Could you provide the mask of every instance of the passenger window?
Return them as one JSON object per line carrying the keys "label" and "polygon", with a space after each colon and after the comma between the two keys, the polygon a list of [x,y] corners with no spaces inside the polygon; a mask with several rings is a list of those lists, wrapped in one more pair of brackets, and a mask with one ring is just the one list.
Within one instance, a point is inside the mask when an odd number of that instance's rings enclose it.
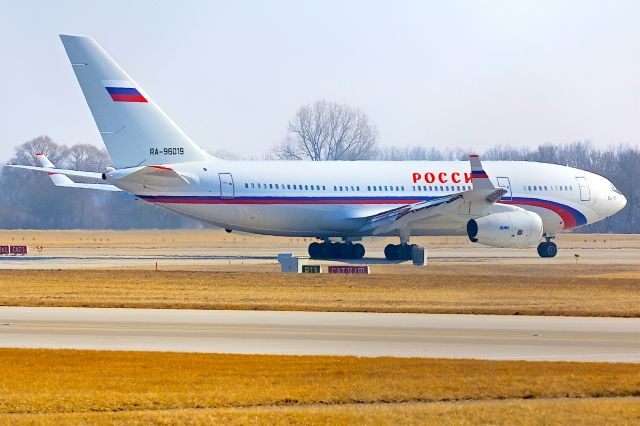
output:
{"label": "passenger window", "polygon": [[307,190],[308,190],[308,185],[304,185],[304,189]]}
{"label": "passenger window", "polygon": [[376,186],[373,186],[373,191],[376,191]]}
{"label": "passenger window", "polygon": [[418,188],[418,191],[422,191],[422,187],[420,186],[416,187]]}
{"label": "passenger window", "polygon": [[245,188],[248,188],[249,187],[248,183],[245,183]]}
{"label": "passenger window", "polygon": [[339,191],[343,191],[343,187],[341,186],[339,186]]}

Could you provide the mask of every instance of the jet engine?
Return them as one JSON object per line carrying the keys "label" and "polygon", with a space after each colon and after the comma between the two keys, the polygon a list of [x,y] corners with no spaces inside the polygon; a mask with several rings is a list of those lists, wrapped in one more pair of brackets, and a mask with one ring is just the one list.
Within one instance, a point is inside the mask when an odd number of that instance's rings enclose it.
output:
{"label": "jet engine", "polygon": [[495,213],[475,219],[469,220],[467,224],[467,233],[470,240],[485,245],[502,248],[525,248],[537,245],[539,243],[543,233],[543,225],[541,217],[537,214],[526,210],[506,212]]}

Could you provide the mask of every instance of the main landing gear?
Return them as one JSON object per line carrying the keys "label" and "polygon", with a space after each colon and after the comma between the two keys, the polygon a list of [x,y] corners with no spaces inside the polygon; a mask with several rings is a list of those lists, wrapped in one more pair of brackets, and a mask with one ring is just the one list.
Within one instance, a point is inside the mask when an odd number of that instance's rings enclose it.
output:
{"label": "main landing gear", "polygon": [[384,252],[385,256],[387,260],[399,260],[403,261],[412,259],[412,253],[414,249],[418,247],[416,244],[400,243],[402,244],[389,244],[385,247]]}
{"label": "main landing gear", "polygon": [[537,251],[540,257],[547,258],[556,257],[558,250],[557,245],[551,241],[554,236],[545,236],[546,241],[539,244],[537,248]]}
{"label": "main landing gear", "polygon": [[365,254],[365,249],[363,245],[359,243],[354,244],[349,241],[341,243],[326,241],[322,243],[314,242],[309,245],[308,250],[309,256],[314,259],[362,259]]}

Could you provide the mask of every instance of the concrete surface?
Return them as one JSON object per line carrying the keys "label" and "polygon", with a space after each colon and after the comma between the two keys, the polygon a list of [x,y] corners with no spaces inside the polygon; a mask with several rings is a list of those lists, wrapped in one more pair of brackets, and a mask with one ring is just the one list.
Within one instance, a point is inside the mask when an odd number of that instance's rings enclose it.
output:
{"label": "concrete surface", "polygon": [[458,315],[294,312],[255,311],[223,311],[1,307],[0,312],[0,347],[57,348],[232,353],[252,354],[337,355],[459,358],[631,362],[640,362],[640,319]]}

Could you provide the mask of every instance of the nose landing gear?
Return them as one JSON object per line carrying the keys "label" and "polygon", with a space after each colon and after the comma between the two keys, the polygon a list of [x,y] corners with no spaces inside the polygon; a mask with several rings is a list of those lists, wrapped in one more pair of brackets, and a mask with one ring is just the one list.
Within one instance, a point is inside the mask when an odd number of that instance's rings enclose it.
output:
{"label": "nose landing gear", "polygon": [[546,241],[539,244],[537,248],[537,251],[540,257],[544,258],[548,258],[555,257],[558,251],[557,245],[551,241],[555,236],[549,236],[545,235]]}

